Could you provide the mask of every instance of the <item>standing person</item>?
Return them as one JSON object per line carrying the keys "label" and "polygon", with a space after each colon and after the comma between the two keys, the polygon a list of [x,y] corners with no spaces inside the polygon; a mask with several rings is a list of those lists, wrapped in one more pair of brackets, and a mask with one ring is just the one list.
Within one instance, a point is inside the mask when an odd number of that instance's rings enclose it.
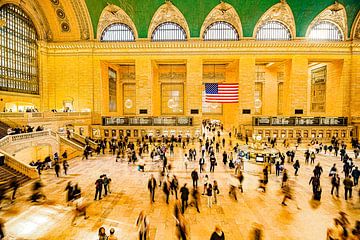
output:
{"label": "standing person", "polygon": [[13,191],[11,199],[12,201],[16,199],[15,194],[16,196],[16,192],[19,186],[19,183],[17,179],[17,176],[15,176],[12,180],[10,184],[10,188],[11,187]]}
{"label": "standing person", "polygon": [[107,240],[108,238],[106,234],[105,228],[103,227],[101,227],[98,232],[98,234],[99,240]]}
{"label": "standing person", "polygon": [[150,193],[150,201],[151,203],[156,201],[154,199],[155,195],[155,190],[157,185],[156,180],[153,175],[152,173],[148,182],[148,189]]}
{"label": "standing person", "polygon": [[349,195],[349,198],[352,198],[352,188],[354,184],[351,178],[351,176],[347,176],[343,181],[344,186],[345,190],[345,200],[347,200]]}
{"label": "standing person", "polygon": [[309,183],[309,185],[312,184],[312,188],[313,194],[315,197],[318,188],[320,187],[320,178],[314,175],[314,176],[311,177]]}
{"label": "standing person", "polygon": [[279,176],[280,174],[280,164],[278,160],[275,165],[276,172],[276,176]]}
{"label": "standing person", "polygon": [[99,201],[100,200],[103,198],[101,198],[103,183],[103,175],[102,175],[99,177],[100,178],[96,180],[95,185],[96,187],[96,191],[94,200],[97,200],[97,196]]}
{"label": "standing person", "polygon": [[340,182],[340,178],[338,174],[334,174],[331,180],[332,187],[331,191],[331,195],[333,195],[333,192],[335,188],[336,197],[339,197],[339,190]]}
{"label": "standing person", "polygon": [[195,170],[197,169],[194,169],[191,174],[191,176],[193,183],[193,187],[196,188],[198,187],[198,182],[199,176],[197,171]]}
{"label": "standing person", "polygon": [[199,160],[199,166],[200,172],[201,174],[203,170],[204,171],[205,158],[202,156]]}
{"label": "standing person", "polygon": [[65,189],[66,192],[67,190],[67,196],[66,200],[69,205],[70,200],[71,202],[73,198],[74,187],[72,185],[71,181],[69,181]]}
{"label": "standing person", "polygon": [[217,196],[220,192],[218,186],[218,184],[216,180],[214,180],[213,183],[213,190],[214,194],[213,192],[214,198],[214,203],[217,204]]}
{"label": "standing person", "polygon": [[313,151],[310,155],[310,161],[311,159],[310,164],[314,164],[315,158],[316,157],[314,152]]}
{"label": "standing person", "polygon": [[139,236],[139,240],[148,240],[149,238],[149,232],[150,226],[149,221],[143,210],[142,210],[139,215],[136,221],[136,225],[138,228]]}
{"label": "standing person", "polygon": [[182,213],[184,213],[186,208],[188,207],[188,201],[189,191],[187,187],[187,186],[186,182],[180,190],[182,203]]}
{"label": "standing person", "polygon": [[115,234],[115,229],[113,228],[110,229],[110,234],[108,238],[108,240],[117,240],[119,239],[115,236],[114,232]]}
{"label": "standing person", "polygon": [[103,177],[104,194],[104,196],[107,196],[109,188],[108,190],[109,180],[109,179],[105,174]]}
{"label": "standing person", "polygon": [[225,150],[222,155],[223,157],[223,162],[226,167],[227,161],[228,156]]}
{"label": "standing person", "polygon": [[288,177],[287,170],[285,169],[283,169],[283,174],[281,187],[283,188],[287,183]]}
{"label": "standing person", "polygon": [[170,184],[171,193],[173,196],[174,192],[175,194],[176,199],[178,199],[177,193],[178,189],[178,185],[179,185],[177,178],[174,174],[173,177],[173,178]]}
{"label": "standing person", "polygon": [[184,164],[186,172],[187,172],[188,165],[189,161],[187,154],[185,154],[184,159]]}
{"label": "standing person", "polygon": [[213,189],[212,184],[208,184],[207,191],[208,207],[211,208],[212,206],[212,195]]}
{"label": "standing person", "polygon": [[67,160],[68,156],[67,154],[67,150],[66,149],[62,155],[63,160]]}
{"label": "standing person", "polygon": [[354,180],[354,186],[357,186],[358,184],[359,177],[360,175],[360,170],[359,172],[357,165],[354,170],[352,172],[352,176]]}
{"label": "standing person", "polygon": [[300,165],[299,160],[296,160],[293,166],[295,170],[295,176],[298,176],[298,171],[300,167]]}
{"label": "standing person", "polygon": [[217,225],[215,226],[215,230],[212,234],[210,240],[225,240],[225,236],[223,231],[221,229],[219,225]]}
{"label": "standing person", "polygon": [[216,164],[217,166],[215,155],[214,153],[210,155],[210,172],[214,172],[215,168]]}
{"label": "standing person", "polygon": [[64,174],[67,175],[67,171],[69,167],[69,165],[66,159],[65,161],[64,159],[63,164]]}
{"label": "standing person", "polygon": [[321,168],[320,163],[318,163],[315,167],[313,171],[315,176],[319,178],[320,178],[321,175],[323,171],[322,166]]}
{"label": "standing person", "polygon": [[55,172],[57,177],[59,177],[60,171],[60,167],[59,163],[56,163],[55,166]]}
{"label": "standing person", "polygon": [[206,191],[208,183],[209,183],[209,179],[208,175],[205,175],[203,178],[203,191],[202,195],[204,195]]}

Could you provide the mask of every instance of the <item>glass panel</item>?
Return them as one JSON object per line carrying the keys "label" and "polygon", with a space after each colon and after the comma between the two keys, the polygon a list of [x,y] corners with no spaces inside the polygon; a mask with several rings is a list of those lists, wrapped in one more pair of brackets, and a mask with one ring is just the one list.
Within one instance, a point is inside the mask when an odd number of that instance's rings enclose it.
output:
{"label": "glass panel", "polygon": [[108,73],[109,87],[109,112],[116,112],[117,110],[117,75],[116,71],[110,68],[109,69]]}
{"label": "glass panel", "polygon": [[325,112],[326,92],[326,83],[327,67],[325,66],[312,70],[311,73],[311,111],[314,112]]}
{"label": "glass panel", "polygon": [[212,24],[205,30],[204,35],[204,40],[211,40],[230,41],[239,40],[239,37],[237,32],[235,28],[230,24],[226,22],[216,22]]}
{"label": "glass panel", "polygon": [[161,86],[161,94],[162,100],[161,104],[162,114],[167,115],[182,115],[183,113],[184,102],[183,83],[168,83],[164,84],[164,82]]}
{"label": "glass panel", "polygon": [[291,35],[289,29],[283,24],[279,22],[275,21],[269,21],[262,25],[257,32],[256,36],[256,40],[272,40],[270,41],[277,40],[291,40]]}
{"label": "glass panel", "polygon": [[185,30],[179,25],[175,23],[171,22],[165,22],[156,27],[156,28],[152,34],[152,41],[186,41],[187,38]]}
{"label": "glass panel", "polygon": [[0,90],[5,91],[33,94],[39,94],[39,89],[37,57],[37,35],[35,27],[31,20],[18,6],[11,4],[5,4],[0,9],[0,19],[4,20],[6,24],[0,28],[0,54]]}
{"label": "glass panel", "polygon": [[343,39],[343,35],[341,31],[335,24],[330,22],[323,21],[318,23],[311,29],[309,36],[309,40],[319,40],[338,41],[342,41]]}
{"label": "glass panel", "polygon": [[135,41],[135,37],[133,32],[131,28],[127,25],[119,23],[115,23],[117,24],[112,24],[106,28],[103,32],[101,37],[101,41],[110,41],[117,42],[115,41],[122,42],[128,42]]}

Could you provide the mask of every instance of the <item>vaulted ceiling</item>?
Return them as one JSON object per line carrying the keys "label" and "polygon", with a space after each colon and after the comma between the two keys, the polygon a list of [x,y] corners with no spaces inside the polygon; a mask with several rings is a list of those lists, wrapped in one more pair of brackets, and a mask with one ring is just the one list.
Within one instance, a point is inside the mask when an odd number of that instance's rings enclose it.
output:
{"label": "vaulted ceiling", "polygon": [[[116,5],[123,9],[130,17],[135,24],[140,38],[146,38],[148,33],[148,28],[152,18],[157,9],[164,3],[164,0],[85,0],[88,8],[91,19],[94,32],[96,37],[96,29],[102,10],[106,7],[108,3]],[[280,0],[226,0],[225,2],[231,4],[236,10],[240,17],[243,30],[244,37],[251,37],[255,26],[257,22],[265,12],[275,4],[280,2]],[[199,37],[201,27],[207,15],[221,1],[217,0],[172,0],[171,2],[180,10],[185,17],[190,29],[191,37]],[[286,0],[291,8],[295,19],[296,27],[297,37],[304,37],[308,27],[313,19],[326,8],[335,3],[334,0]],[[360,0],[339,0],[338,2],[344,5],[347,13],[349,34],[355,18],[360,9]]]}

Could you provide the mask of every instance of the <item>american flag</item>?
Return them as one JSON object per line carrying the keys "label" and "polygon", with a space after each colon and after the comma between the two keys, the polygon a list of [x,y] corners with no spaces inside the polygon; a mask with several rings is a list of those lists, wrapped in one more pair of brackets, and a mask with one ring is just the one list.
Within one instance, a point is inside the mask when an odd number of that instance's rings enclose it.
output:
{"label": "american flag", "polygon": [[230,84],[205,83],[205,90],[206,94],[205,101],[209,103],[237,103],[238,101],[238,93],[239,89],[238,88],[238,84]]}

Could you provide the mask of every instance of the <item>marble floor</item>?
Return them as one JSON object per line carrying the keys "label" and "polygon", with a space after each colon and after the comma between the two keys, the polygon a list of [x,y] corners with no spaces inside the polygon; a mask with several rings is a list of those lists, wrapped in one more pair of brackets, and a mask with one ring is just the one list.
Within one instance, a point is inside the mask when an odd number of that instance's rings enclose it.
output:
{"label": "marble floor", "polygon": [[[5,220],[5,231],[8,239],[81,239],[88,240],[97,239],[97,233],[101,225],[105,227],[108,235],[110,227],[115,228],[115,235],[120,239],[129,240],[137,238],[137,230],[135,222],[140,211],[144,209],[150,220],[150,239],[162,240],[175,239],[175,221],[173,215],[174,204],[175,200],[172,195],[169,206],[165,202],[164,195],[160,188],[156,191],[155,204],[150,204],[147,183],[150,174],[154,174],[158,178],[157,164],[152,163],[146,155],[146,161],[145,172],[138,172],[136,166],[122,162],[115,162],[115,157],[108,155],[101,155],[87,160],[75,159],[70,161],[69,175],[56,178],[53,168],[44,172],[41,178],[45,186],[44,191],[48,199],[42,204],[32,204],[27,200],[31,191],[31,183],[19,189],[17,200],[15,204],[0,211],[0,217]],[[357,195],[358,187],[354,191],[353,200],[345,201],[343,186],[340,190],[341,195],[339,199],[330,195],[331,184],[328,175],[329,170],[333,163],[337,163],[339,169],[343,168],[339,158],[322,154],[317,155],[316,163],[320,162],[324,169],[324,173],[321,178],[323,190],[322,198],[320,203],[315,203],[311,200],[312,196],[312,190],[308,183],[312,174],[313,166],[304,165],[303,150],[299,149],[295,158],[300,160],[301,165],[299,176],[295,177],[293,168],[291,164],[286,165],[293,181],[296,201],[301,209],[297,209],[295,201],[288,201],[288,206],[284,207],[281,203],[283,196],[280,187],[282,177],[276,177],[273,170],[270,177],[266,193],[257,190],[259,175],[263,166],[250,162],[245,162],[244,181],[244,193],[238,195],[238,202],[228,196],[229,178],[232,171],[222,165],[222,157],[218,154],[218,165],[213,173],[209,173],[210,179],[218,181],[220,189],[217,203],[208,209],[206,196],[202,196],[201,213],[197,213],[195,208],[189,207],[184,214],[190,226],[190,235],[192,240],[210,239],[215,225],[219,224],[222,228],[227,239],[233,240],[250,239],[252,227],[256,224],[260,224],[264,234],[264,239],[273,239],[277,240],[288,239],[316,240],[325,239],[327,228],[333,224],[333,218],[337,216],[339,211],[344,211],[348,214],[352,224],[360,218],[359,200]],[[71,220],[74,215],[74,206],[67,206],[65,188],[68,181],[79,184],[85,197],[89,203],[88,212],[89,218],[85,220],[80,217],[76,220],[76,226],[71,225]],[[173,172],[178,178],[181,187],[184,183],[191,185],[190,171],[194,167],[198,167],[197,163],[191,162],[187,172],[183,164],[183,152],[182,148],[176,148],[174,157],[169,158],[173,168]],[[95,180],[102,174],[106,174],[112,179],[111,194],[98,201],[93,201],[95,190]],[[358,159],[355,165],[360,165]]]}

